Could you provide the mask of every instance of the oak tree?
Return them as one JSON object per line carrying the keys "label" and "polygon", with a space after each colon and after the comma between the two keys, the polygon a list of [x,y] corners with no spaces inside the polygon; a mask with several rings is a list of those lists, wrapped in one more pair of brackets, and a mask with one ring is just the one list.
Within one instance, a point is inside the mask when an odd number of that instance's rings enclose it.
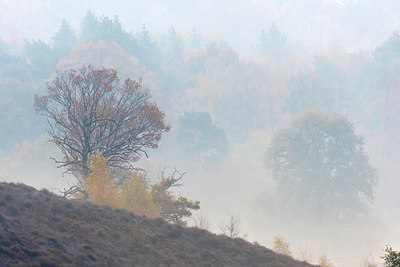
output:
{"label": "oak tree", "polygon": [[67,171],[74,174],[78,181],[78,186],[82,184],[90,173],[89,165],[91,157],[97,150],[106,160],[107,165],[111,168],[131,169],[134,161],[138,160],[141,155],[147,155],[146,150],[150,148],[156,148],[163,132],[169,131],[169,126],[164,123],[164,114],[151,99],[149,91],[141,86],[141,82],[128,78],[121,82],[118,77],[117,70],[108,68],[95,68],[89,65],[76,70],[58,71],[52,80],[47,83],[47,94],[43,96],[35,96],[35,108],[37,113],[47,117],[48,127],[48,133],[52,142],[60,148],[64,158],[55,160],[59,167],[66,167]]}

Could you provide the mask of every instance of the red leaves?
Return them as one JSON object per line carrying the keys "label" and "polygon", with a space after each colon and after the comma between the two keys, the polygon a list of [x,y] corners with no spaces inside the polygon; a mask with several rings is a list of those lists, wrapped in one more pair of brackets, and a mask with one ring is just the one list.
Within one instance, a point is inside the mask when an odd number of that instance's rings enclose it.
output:
{"label": "red leaves", "polygon": [[101,155],[107,158],[107,163],[111,166],[126,167],[139,158],[140,153],[145,153],[144,148],[156,148],[163,132],[169,131],[169,127],[164,123],[164,114],[155,103],[150,102],[150,96],[148,90],[142,88],[141,81],[136,81],[128,78],[121,85],[116,70],[104,68],[97,69],[89,65],[78,70],[73,70],[57,73],[56,77],[47,85],[47,96],[35,96],[35,106],[36,112],[49,118],[49,121],[54,121],[48,126],[52,141],[59,146],[64,154],[64,159],[58,163],[62,166],[66,166],[68,170],[85,178],[88,172],[88,160],[95,151],[99,151]]}
{"label": "red leaves", "polygon": [[48,96],[44,96],[40,97],[36,95],[34,97],[34,104],[35,110],[37,113],[41,113],[40,112],[43,108],[47,106],[48,101],[49,97]]}

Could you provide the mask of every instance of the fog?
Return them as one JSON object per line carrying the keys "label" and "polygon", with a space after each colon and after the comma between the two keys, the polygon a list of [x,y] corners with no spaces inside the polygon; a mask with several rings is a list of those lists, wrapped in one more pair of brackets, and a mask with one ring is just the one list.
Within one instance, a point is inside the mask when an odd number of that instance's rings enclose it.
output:
{"label": "fog", "polygon": [[[381,266],[385,245],[400,250],[400,197],[398,193],[400,172],[398,161],[400,154],[400,89],[399,82],[400,42],[400,4],[396,1],[349,0],[253,1],[119,1],[44,1],[0,0],[0,181],[21,182],[39,189],[44,187],[56,192],[74,184],[75,178],[57,166],[52,158],[62,158],[62,152],[48,139],[46,120],[34,112],[34,95],[46,95],[46,81],[51,80],[56,70],[77,69],[88,64],[98,67],[115,68],[121,78],[142,79],[142,85],[149,89],[153,100],[165,113],[165,120],[172,130],[163,134],[157,149],[151,149],[132,165],[146,170],[149,180],[157,181],[163,168],[175,168],[186,173],[176,194],[200,201],[200,210],[188,219],[188,225],[194,225],[195,218],[207,218],[210,232],[221,233],[220,228],[232,216],[239,218],[242,236],[272,249],[274,236],[283,235],[288,242],[295,258],[302,260],[300,250],[306,246],[314,253],[311,262],[317,263],[319,255],[326,254],[335,266],[364,266],[366,260]],[[346,142],[327,143],[327,160],[318,161],[309,153],[300,154],[301,141],[302,125],[308,121],[318,129],[324,129],[327,139],[343,138]],[[296,164],[279,165],[278,155],[283,149],[286,160],[292,156]],[[346,160],[360,169],[344,168],[342,174],[336,164]],[[329,178],[307,182],[312,172]],[[338,177],[345,177],[343,183],[330,183]]]}

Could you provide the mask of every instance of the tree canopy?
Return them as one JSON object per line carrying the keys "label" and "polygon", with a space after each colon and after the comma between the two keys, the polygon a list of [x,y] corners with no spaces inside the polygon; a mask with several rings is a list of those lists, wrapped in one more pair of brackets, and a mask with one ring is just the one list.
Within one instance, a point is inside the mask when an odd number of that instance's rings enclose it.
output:
{"label": "tree canopy", "polygon": [[181,148],[187,157],[194,158],[200,161],[201,164],[216,164],[224,157],[228,154],[228,143],[226,135],[223,129],[220,128],[213,124],[210,114],[206,112],[193,112],[189,113],[185,112],[182,116],[179,117],[179,128],[178,137]]}
{"label": "tree canopy", "polygon": [[164,122],[164,113],[151,101],[149,92],[141,86],[140,82],[128,78],[123,82],[119,81],[116,69],[96,68],[89,65],[78,70],[72,69],[68,71],[58,72],[53,79],[47,85],[47,94],[43,96],[35,96],[35,107],[37,112],[47,118],[48,124],[48,133],[51,139],[62,151],[64,158],[56,161],[60,167],[66,167],[68,171],[73,173],[81,183],[89,175],[89,162],[92,155],[97,152],[102,156],[106,158],[108,166],[120,168],[132,168],[131,162],[138,160],[141,154],[146,154],[146,149],[156,148],[162,134],[170,129]]}
{"label": "tree canopy", "polygon": [[362,137],[355,133],[353,124],[343,115],[335,114],[325,114],[315,111],[308,111],[293,120],[289,126],[281,129],[275,133],[266,157],[266,166],[271,170],[272,178],[276,181],[281,203],[286,211],[290,209],[301,212],[307,210],[316,215],[329,215],[329,217],[344,218],[359,214],[364,211],[364,203],[373,201],[374,195],[374,188],[378,180],[377,171],[370,165]]}

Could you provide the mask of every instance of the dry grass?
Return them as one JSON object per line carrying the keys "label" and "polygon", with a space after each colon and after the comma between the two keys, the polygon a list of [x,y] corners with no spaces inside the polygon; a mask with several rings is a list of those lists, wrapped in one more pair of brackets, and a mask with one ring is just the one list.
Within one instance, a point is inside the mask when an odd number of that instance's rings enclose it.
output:
{"label": "dry grass", "polygon": [[308,246],[304,246],[299,249],[300,259],[306,262],[310,262],[309,263],[313,261],[313,251]]}
{"label": "dry grass", "polygon": [[0,183],[0,262],[7,266],[163,266],[167,265],[184,266],[312,266],[304,262],[297,261],[287,256],[277,254],[270,250],[258,245],[254,245],[241,239],[232,239],[222,235],[216,235],[197,228],[185,228],[167,223],[160,219],[150,219],[119,209],[96,205],[92,203],[80,200],[67,200],[46,191],[38,191],[30,187],[23,185]]}
{"label": "dry grass", "polygon": [[318,260],[318,265],[320,265],[322,267],[333,267],[335,266],[331,263],[326,254],[324,254],[320,256]]}
{"label": "dry grass", "polygon": [[290,244],[285,241],[284,237],[280,236],[276,236],[274,239],[273,243],[274,243],[273,251],[277,252],[276,253],[288,256],[292,256],[292,252],[290,250]]}

